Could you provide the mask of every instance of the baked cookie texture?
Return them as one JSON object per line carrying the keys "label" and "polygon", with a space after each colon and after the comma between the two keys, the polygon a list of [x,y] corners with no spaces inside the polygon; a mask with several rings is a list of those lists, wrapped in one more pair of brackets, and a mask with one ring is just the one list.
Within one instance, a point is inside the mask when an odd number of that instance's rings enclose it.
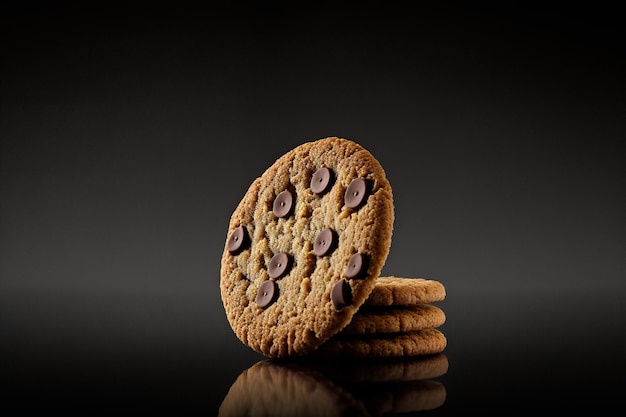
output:
{"label": "baked cookie texture", "polygon": [[411,332],[393,333],[384,333],[368,335],[341,335],[334,337],[316,350],[315,355],[330,357],[357,358],[389,358],[428,355],[441,353],[447,345],[447,338],[439,329],[430,328]]}
{"label": "baked cookie texture", "polygon": [[444,311],[440,308],[436,306],[428,304],[417,304],[412,306],[367,308],[363,306],[358,313],[354,315],[351,321],[340,333],[345,335],[354,334],[402,333],[431,328],[437,328],[443,325],[446,317]]}
{"label": "baked cookie texture", "polygon": [[346,326],[373,290],[390,250],[394,220],[394,206],[391,186],[380,163],[370,152],[354,141],[335,136],[301,144],[280,157],[259,177],[254,180],[231,216],[221,261],[220,291],[227,318],[236,336],[246,345],[266,356],[276,358],[304,355],[312,352]]}
{"label": "baked cookie texture", "polygon": [[446,296],[446,290],[443,284],[439,281],[431,279],[419,278],[408,278],[393,276],[385,276],[378,279],[375,287],[363,306],[374,306],[378,307],[395,306],[407,306],[419,304],[433,303],[444,300]]}

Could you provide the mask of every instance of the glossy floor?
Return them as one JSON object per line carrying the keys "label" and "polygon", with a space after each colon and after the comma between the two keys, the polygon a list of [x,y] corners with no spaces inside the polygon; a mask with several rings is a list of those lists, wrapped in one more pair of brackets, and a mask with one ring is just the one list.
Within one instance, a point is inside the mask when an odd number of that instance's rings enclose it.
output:
{"label": "glossy floor", "polygon": [[442,357],[379,361],[315,362],[308,360],[272,362],[245,347],[233,336],[218,301],[201,293],[154,293],[93,295],[77,293],[16,293],[0,296],[4,339],[0,347],[3,390],[3,408],[20,413],[29,410],[53,410],[76,412],[129,409],[150,412],[160,410],[198,411],[208,415],[240,415],[265,407],[275,415],[289,415],[286,410],[299,410],[301,415],[328,415],[329,407],[338,414],[368,411],[372,415],[394,411],[441,414],[477,411],[606,410],[620,401],[619,391],[624,385],[624,307],[619,295],[572,292],[568,294],[484,291],[479,294],[449,288],[449,297],[440,304],[447,314],[447,322],[441,327],[449,341]]}

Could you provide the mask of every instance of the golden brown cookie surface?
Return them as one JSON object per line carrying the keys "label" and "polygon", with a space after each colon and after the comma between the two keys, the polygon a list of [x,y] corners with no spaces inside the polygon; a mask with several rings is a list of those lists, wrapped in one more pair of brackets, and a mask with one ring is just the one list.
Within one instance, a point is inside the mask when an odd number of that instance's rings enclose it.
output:
{"label": "golden brown cookie surface", "polygon": [[302,144],[283,155],[253,182],[231,216],[221,262],[220,290],[223,303],[231,328],[242,342],[256,351],[270,357],[284,357],[308,354],[346,326],[373,289],[390,249],[394,215],[392,190],[381,165],[372,154],[354,141],[332,137]]}
{"label": "golden brown cookie surface", "polygon": [[442,309],[436,306],[428,304],[417,304],[417,305],[382,307],[362,308],[353,317],[351,321],[341,332],[341,334],[364,334],[408,332],[412,331],[439,327],[445,323],[445,314]]}
{"label": "golden brown cookie surface", "polygon": [[444,300],[446,295],[446,290],[443,284],[436,280],[420,278],[408,278],[392,276],[379,277],[374,288],[369,297],[365,302],[363,306],[401,306],[432,303]]}
{"label": "golden brown cookie surface", "polygon": [[335,357],[370,358],[389,358],[428,355],[443,352],[447,344],[447,340],[443,333],[436,329],[425,329],[412,332],[389,334],[361,335],[335,337],[319,347],[315,354],[320,356]]}

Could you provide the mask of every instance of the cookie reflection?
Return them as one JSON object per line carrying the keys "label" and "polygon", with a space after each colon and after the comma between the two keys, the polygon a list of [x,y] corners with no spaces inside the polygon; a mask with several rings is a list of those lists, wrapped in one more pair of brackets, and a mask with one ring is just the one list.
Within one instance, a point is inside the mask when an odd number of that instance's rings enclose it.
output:
{"label": "cookie reflection", "polygon": [[446,396],[445,386],[435,379],[445,374],[448,368],[448,361],[444,353],[423,357],[373,361],[342,361],[300,360],[280,361],[268,359],[258,362],[241,373],[230,388],[219,409],[219,417],[260,416],[264,415],[285,416],[384,416],[436,409],[444,404]]}

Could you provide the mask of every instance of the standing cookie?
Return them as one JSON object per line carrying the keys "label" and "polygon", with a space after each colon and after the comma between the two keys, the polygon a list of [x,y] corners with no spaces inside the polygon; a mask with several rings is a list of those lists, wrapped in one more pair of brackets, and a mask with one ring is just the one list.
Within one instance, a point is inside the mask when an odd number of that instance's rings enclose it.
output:
{"label": "standing cookie", "polygon": [[371,153],[352,140],[330,137],[300,145],[282,156],[253,182],[231,216],[221,263],[221,296],[228,320],[235,334],[244,344],[269,357],[286,357],[310,353],[346,326],[373,289],[390,250],[394,216],[392,190],[381,165]]}

